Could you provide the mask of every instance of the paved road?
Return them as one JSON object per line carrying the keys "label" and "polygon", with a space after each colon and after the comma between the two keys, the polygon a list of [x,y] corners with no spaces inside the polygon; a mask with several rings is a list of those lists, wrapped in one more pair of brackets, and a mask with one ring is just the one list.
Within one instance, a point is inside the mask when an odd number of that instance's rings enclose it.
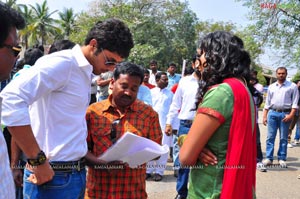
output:
{"label": "paved road", "polygon": [[[263,172],[257,171],[256,174],[257,179],[256,182],[256,195],[258,199],[300,199],[300,181],[297,177],[300,173],[300,145],[295,146],[297,147],[292,148],[288,148],[288,155],[287,162],[288,168],[284,169],[278,167],[278,165],[274,165],[272,168],[268,168],[268,172]],[[176,194],[176,179],[173,175],[172,165],[168,162],[168,166],[165,172],[165,176],[161,182],[147,181],[147,190],[149,199],[171,199],[175,198]],[[267,130],[265,126],[260,123],[262,145],[263,154],[265,155],[265,142]],[[278,146],[279,140],[277,135],[274,153],[274,163],[278,163],[276,162]],[[260,122],[262,117],[260,111]],[[293,134],[294,137],[294,131]]]}

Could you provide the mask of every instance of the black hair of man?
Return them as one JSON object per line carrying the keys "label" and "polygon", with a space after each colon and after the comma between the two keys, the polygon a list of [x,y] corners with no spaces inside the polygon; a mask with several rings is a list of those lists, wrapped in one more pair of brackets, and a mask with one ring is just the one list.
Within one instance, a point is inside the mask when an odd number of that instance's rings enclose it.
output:
{"label": "black hair of man", "polygon": [[165,72],[158,72],[155,76],[155,80],[158,81],[161,77],[162,75],[166,75],[167,77],[167,73]]}
{"label": "black hair of man", "polygon": [[45,54],[38,48],[30,48],[26,50],[24,54],[24,64],[26,64],[32,66],[35,64],[36,60],[37,60]]}
{"label": "black hair of man", "polygon": [[194,70],[191,66],[187,66],[184,71],[184,76],[191,75],[194,71]]}
{"label": "black hair of man", "polygon": [[72,49],[76,44],[73,42],[69,40],[56,40],[50,47],[48,53],[48,54],[52,54],[51,53],[67,49]]}
{"label": "black hair of man", "polygon": [[157,67],[157,61],[155,60],[151,60],[150,63],[150,65],[156,65]]}
{"label": "black hair of man", "polygon": [[34,47],[32,48],[37,48],[44,53],[44,46],[40,44],[36,44],[32,46]]}
{"label": "black hair of man", "polygon": [[177,65],[175,63],[171,62],[170,64],[169,62],[169,67],[172,66],[176,68],[177,68]]}
{"label": "black hair of man", "polygon": [[287,68],[285,67],[278,67],[276,70],[276,74],[278,71],[279,70],[285,70],[286,74],[287,72]]}
{"label": "black hair of man", "polygon": [[102,21],[97,22],[90,30],[85,40],[85,45],[88,45],[91,40],[94,39],[97,41],[97,49],[96,54],[100,53],[103,49],[106,49],[112,52],[116,52],[117,54],[123,58],[127,58],[129,55],[131,49],[134,45],[132,37],[132,35],[129,29],[125,24],[125,23],[118,19],[114,18],[109,18],[108,20]]}
{"label": "black hair of man", "polygon": [[150,71],[148,69],[144,68],[144,74],[150,74]]}
{"label": "black hair of man", "polygon": [[2,2],[0,2],[0,48],[4,43],[4,42],[7,38],[11,29],[11,28],[16,27],[16,29],[22,29],[24,28],[26,24],[24,19],[20,13],[10,7],[6,4]]}
{"label": "black hair of man", "polygon": [[143,67],[140,66],[130,62],[122,62],[117,64],[113,74],[114,80],[120,79],[119,78],[121,73],[122,74],[126,74],[130,76],[135,76],[140,77],[141,81],[140,84],[142,84],[144,77],[144,72]]}

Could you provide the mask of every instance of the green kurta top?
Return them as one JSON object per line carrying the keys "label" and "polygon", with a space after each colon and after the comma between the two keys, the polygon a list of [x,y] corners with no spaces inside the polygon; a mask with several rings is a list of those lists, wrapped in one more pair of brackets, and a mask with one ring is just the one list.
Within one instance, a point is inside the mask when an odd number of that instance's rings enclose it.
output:
{"label": "green kurta top", "polygon": [[[205,95],[202,103],[199,108],[198,113],[204,113],[217,118],[220,121],[221,125],[209,140],[206,146],[209,149],[215,154],[218,160],[218,164],[214,166],[210,165],[205,167],[199,160],[197,163],[191,170],[190,175],[189,182],[188,199],[198,199],[203,198],[208,199],[219,198],[221,193],[222,184],[224,171],[223,166],[225,164],[228,139],[232,118],[234,97],[231,88],[228,84],[224,83],[209,90]],[[254,118],[254,107],[252,102],[251,109]]]}

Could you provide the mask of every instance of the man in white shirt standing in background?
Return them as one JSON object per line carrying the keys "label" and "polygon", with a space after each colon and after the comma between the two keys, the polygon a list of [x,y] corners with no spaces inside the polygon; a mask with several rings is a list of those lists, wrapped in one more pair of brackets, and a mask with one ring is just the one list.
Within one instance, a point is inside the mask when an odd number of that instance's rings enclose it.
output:
{"label": "man in white shirt standing in background", "polygon": [[24,197],[33,198],[84,198],[86,172],[83,158],[87,152],[87,145],[86,141],[87,131],[85,116],[90,97],[92,72],[96,75],[108,71],[114,70],[116,64],[128,56],[133,44],[132,36],[129,29],[122,21],[113,18],[97,22],[91,29],[86,37],[84,46],[77,45],[71,49],[47,55],[41,58],[28,70],[27,74],[15,79],[11,84],[7,85],[1,93],[3,99],[3,114],[2,121],[8,128],[13,137],[28,158],[24,174]]}
{"label": "man in white shirt standing in background", "polygon": [[157,86],[156,84],[155,75],[159,72],[158,69],[158,65],[156,60],[151,60],[150,63],[150,72],[149,83],[153,85]]}
{"label": "man in white shirt standing in background", "polygon": [[[168,89],[167,90],[168,82],[168,78],[167,73],[163,72],[158,72],[156,75],[156,79],[157,87],[150,89],[151,93],[153,106],[153,109],[158,113],[160,126],[163,132],[161,133],[163,134],[162,145],[167,145],[170,147],[174,146],[173,145],[172,140],[172,135],[167,135],[164,131],[164,130],[166,126],[167,114],[168,114],[173,97],[173,93]],[[146,179],[150,177],[153,171],[154,173],[153,180],[156,181],[161,181],[163,177],[165,168],[166,168],[168,156],[168,153],[163,155],[157,160],[153,160],[147,163],[147,168],[146,172],[147,174]]]}
{"label": "man in white shirt standing in background", "polygon": [[[170,135],[172,131],[172,125],[177,116],[180,121],[178,132],[176,136],[177,137],[184,134],[187,134],[192,124],[192,122],[195,116],[196,110],[195,104],[196,100],[196,94],[198,90],[199,85],[198,84],[200,75],[200,71],[198,69],[199,61],[195,58],[195,62],[192,63],[192,67],[194,68],[195,72],[191,75],[183,77],[181,79],[178,86],[173,98],[167,118],[166,125],[165,134]],[[173,154],[175,153],[178,155],[174,159],[174,172],[178,171],[177,183],[176,186],[177,193],[176,199],[186,199],[188,192],[188,186],[187,188],[188,183],[189,169],[183,168],[180,167],[179,159],[178,157],[179,151],[179,147],[174,142],[173,150]]]}

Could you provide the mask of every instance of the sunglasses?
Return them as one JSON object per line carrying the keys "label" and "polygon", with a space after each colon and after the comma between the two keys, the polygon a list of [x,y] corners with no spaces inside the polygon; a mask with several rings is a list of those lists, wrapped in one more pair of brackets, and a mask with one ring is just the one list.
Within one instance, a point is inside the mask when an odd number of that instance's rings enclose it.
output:
{"label": "sunglasses", "polygon": [[105,58],[105,63],[104,64],[108,66],[113,66],[117,64],[117,62],[113,61],[109,61],[102,48],[101,47],[101,51],[103,52],[104,60]]}
{"label": "sunglasses", "polygon": [[113,121],[111,125],[111,130],[110,134],[111,140],[113,144],[117,141],[117,137],[116,139],[117,135],[117,131],[116,128],[120,121],[120,119],[117,119]]}
{"label": "sunglasses", "polygon": [[22,47],[20,46],[14,46],[6,44],[4,44],[1,46],[11,49],[15,57],[17,57],[18,56],[22,49]]}

